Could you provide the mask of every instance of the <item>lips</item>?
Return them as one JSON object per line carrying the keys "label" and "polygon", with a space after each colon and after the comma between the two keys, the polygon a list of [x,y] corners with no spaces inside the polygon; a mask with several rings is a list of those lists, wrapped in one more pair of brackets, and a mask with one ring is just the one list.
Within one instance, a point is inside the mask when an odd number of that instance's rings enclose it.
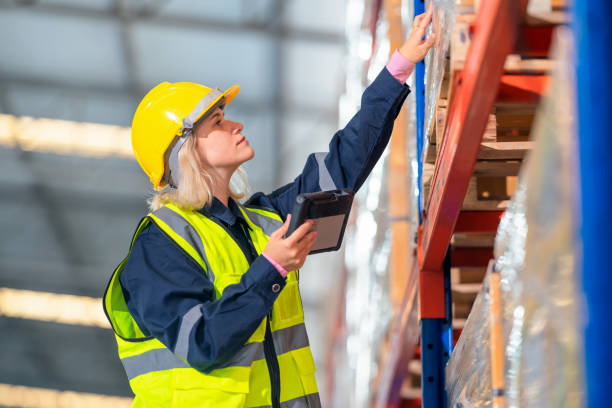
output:
{"label": "lips", "polygon": [[243,136],[239,141],[237,144],[238,145],[242,143],[247,139]]}

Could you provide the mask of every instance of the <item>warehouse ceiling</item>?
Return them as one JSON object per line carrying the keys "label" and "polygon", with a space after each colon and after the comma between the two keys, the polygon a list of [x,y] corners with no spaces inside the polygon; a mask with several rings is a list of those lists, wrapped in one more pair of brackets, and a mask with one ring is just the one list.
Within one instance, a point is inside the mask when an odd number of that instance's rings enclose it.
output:
{"label": "warehouse ceiling", "polygon": [[94,0],[90,1],[66,0],[17,1],[3,0],[0,4],[0,110],[6,113],[128,126],[137,103],[148,90],[161,81],[190,81],[226,88],[236,83],[241,85],[241,96],[233,103],[229,112],[245,123],[246,131],[267,168],[259,167],[252,176],[256,186],[271,188],[274,181],[284,182],[281,176],[275,181],[269,176],[284,168],[275,158],[283,148],[292,150],[287,139],[307,138],[315,126],[333,129],[336,123],[337,99],[342,81],[344,1],[268,0],[199,0],[149,1]]}
{"label": "warehouse ceiling", "polygon": [[[337,104],[344,85],[344,0],[183,0],[161,1],[117,0],[0,0],[0,113],[20,117],[48,118],[128,127],[138,102],[150,88],[163,81],[191,81],[224,88],[239,83],[242,91],[228,108],[228,116],[245,124],[245,134],[257,152],[255,160],[246,165],[252,191],[269,191],[293,179],[299,172],[309,151],[327,151],[327,143],[337,127]],[[0,226],[4,234],[0,252],[0,287],[86,296],[99,297],[112,270],[125,254],[135,225],[146,212],[145,200],[151,191],[148,182],[135,161],[124,156],[79,154],[26,148],[17,142],[4,146],[0,136]],[[109,359],[108,353],[114,353],[110,333],[102,329],[3,317],[0,309],[0,331],[13,333],[0,343],[0,383],[120,395],[129,395],[118,360]],[[304,303],[311,313],[323,308],[320,295],[331,291],[330,276],[315,272],[328,269],[311,267],[314,278],[305,281]],[[61,350],[46,353],[44,345],[49,338],[57,338]],[[312,341],[319,339],[325,323],[314,318]],[[83,364],[101,368],[84,377],[74,368]],[[329,265],[330,259],[322,255],[311,263]],[[16,125],[9,131],[18,133],[24,129]]]}

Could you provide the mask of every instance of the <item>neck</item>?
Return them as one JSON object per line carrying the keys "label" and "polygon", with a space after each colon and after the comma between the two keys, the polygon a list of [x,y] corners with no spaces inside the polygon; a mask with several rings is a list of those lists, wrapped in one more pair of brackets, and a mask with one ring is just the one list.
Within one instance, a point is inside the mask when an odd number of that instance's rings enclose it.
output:
{"label": "neck", "polygon": [[230,190],[229,183],[230,185],[231,174],[227,175],[216,174],[214,185],[213,195],[222,203],[223,203],[227,208],[229,204]]}

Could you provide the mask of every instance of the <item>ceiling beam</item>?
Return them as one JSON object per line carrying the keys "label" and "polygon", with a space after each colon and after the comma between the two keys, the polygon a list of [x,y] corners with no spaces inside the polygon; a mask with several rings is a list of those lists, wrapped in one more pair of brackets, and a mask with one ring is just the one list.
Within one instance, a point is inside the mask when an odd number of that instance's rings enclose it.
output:
{"label": "ceiling beam", "polygon": [[[0,71],[0,88],[4,90],[5,97],[9,98],[7,91],[12,87],[44,88],[70,95],[81,97],[102,96],[120,98],[134,98],[134,93],[138,94],[135,100],[139,100],[148,92],[148,88],[137,86],[135,90],[126,88],[122,86],[111,86],[99,84],[79,84],[54,80],[46,78],[33,78]],[[283,102],[278,108],[281,114],[303,117],[316,117],[318,121],[336,124],[337,120],[337,105],[329,108],[314,104],[300,104]],[[274,105],[273,100],[255,101],[250,101],[243,98],[238,98],[231,103],[237,110],[249,115],[261,115],[269,112]],[[0,105],[4,113],[14,114],[7,111]]]}
{"label": "ceiling beam", "polygon": [[129,92],[135,104],[139,101],[140,92],[137,85],[137,72],[134,41],[132,33],[132,27],[131,20],[129,17],[128,5],[127,0],[116,0],[115,5],[115,11],[118,16],[121,23],[120,28],[120,44],[125,70],[127,77],[127,83],[129,88]]}

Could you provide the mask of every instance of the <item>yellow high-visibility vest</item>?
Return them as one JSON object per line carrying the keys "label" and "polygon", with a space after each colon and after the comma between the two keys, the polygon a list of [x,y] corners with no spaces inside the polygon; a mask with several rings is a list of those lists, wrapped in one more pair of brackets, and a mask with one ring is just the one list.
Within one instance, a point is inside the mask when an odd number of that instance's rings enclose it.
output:
{"label": "yellow high-visibility vest", "polygon": [[[271,406],[270,378],[264,352],[263,344],[268,318],[264,318],[256,330],[238,352],[220,368],[204,373],[193,368],[187,363],[188,337],[193,319],[183,319],[175,349],[171,351],[155,338],[146,337],[128,310],[119,281],[128,254],[115,271],[108,285],[104,298],[104,307],[117,341],[119,354],[135,396],[133,407],[220,407],[227,408]],[[218,299],[227,286],[238,282],[250,266],[242,250],[223,227],[197,211],[186,211],[169,203],[142,220],[132,240],[132,247],[136,238],[149,223],[153,222],[201,266],[213,284]],[[282,408],[320,407],[314,363],[307,336],[298,284],[298,271],[292,271],[287,275],[286,284],[273,305],[270,324],[280,372],[281,388],[280,400]],[[283,224],[281,218],[275,212],[239,206],[250,228],[248,232],[258,254],[262,253],[271,234]],[[187,313],[194,317],[201,313],[198,305]]]}

